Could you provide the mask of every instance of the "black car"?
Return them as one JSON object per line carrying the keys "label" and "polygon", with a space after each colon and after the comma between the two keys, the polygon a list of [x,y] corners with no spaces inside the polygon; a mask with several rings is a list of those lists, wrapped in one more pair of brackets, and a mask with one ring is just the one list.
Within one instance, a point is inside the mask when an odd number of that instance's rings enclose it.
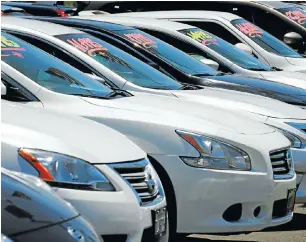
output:
{"label": "black car", "polygon": [[[88,10],[90,9],[101,10],[111,13],[134,12],[156,11],[175,10],[210,10],[224,12],[229,12],[237,15],[255,24],[295,49],[299,49],[302,54],[304,53],[306,46],[306,20],[305,22],[306,12],[296,4],[292,3],[277,1],[179,1],[174,4],[170,1],[164,1],[160,4],[150,1],[114,1],[112,2],[103,2],[92,4],[83,2],[82,8]],[[294,32],[296,34],[291,36],[291,38],[285,34]]]}
{"label": "black car", "polygon": [[10,1],[8,2],[2,2],[1,4],[4,6],[18,7],[26,11],[27,13],[38,16],[46,16],[65,17],[73,15],[75,12],[76,8],[71,7],[67,7],[63,5],[62,6],[62,2],[58,2],[54,1],[55,2],[50,1],[46,2],[33,2],[35,3],[29,2],[18,2]]}
{"label": "black car", "polygon": [[28,175],[22,173],[12,172],[2,168],[1,175],[1,226],[2,240],[5,235],[8,239],[3,241],[13,241],[24,242],[29,241],[34,242],[38,241],[51,242],[58,241],[73,242],[77,241],[84,242],[91,242],[102,241],[95,232],[89,223],[82,218],[79,213],[74,210],[68,203],[58,197],[54,194],[49,186],[38,178]]}
{"label": "black car", "polygon": [[[239,91],[270,97],[290,104],[306,107],[306,92],[305,90],[288,85],[255,78],[250,78],[227,75],[221,72],[217,72],[211,68],[205,65],[181,51],[165,42],[138,29],[121,25],[99,21],[88,20],[84,20],[73,18],[37,18],[39,19],[72,27],[77,28],[113,45],[146,63],[158,70],[182,83],[187,84],[182,86],[181,89],[195,89],[201,86],[205,86],[229,89]],[[60,58],[64,60],[68,60],[70,64],[79,69],[82,64],[83,70],[85,67],[81,60],[74,59],[73,61],[69,61],[72,57],[58,49],[52,52],[57,54],[61,51]],[[48,52],[51,47],[48,47],[48,43],[39,43],[26,37],[25,40]],[[128,37],[137,36],[147,41],[145,48],[137,39]],[[155,43],[155,48],[147,48],[151,43]],[[96,71],[92,70],[86,73],[93,73]],[[172,86],[167,86],[168,90]],[[23,36],[17,36],[23,38]]]}

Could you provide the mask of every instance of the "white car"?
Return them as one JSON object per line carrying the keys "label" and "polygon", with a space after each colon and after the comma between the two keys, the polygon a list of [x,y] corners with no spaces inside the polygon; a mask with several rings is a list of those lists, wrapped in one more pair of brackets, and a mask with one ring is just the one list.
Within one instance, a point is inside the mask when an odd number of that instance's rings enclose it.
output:
{"label": "white car", "polygon": [[[86,218],[94,225],[98,234],[107,241],[107,239],[123,236],[126,240],[140,242],[145,233],[155,239],[154,232],[164,242],[168,241],[168,234],[160,227],[165,225],[166,219],[165,215],[166,203],[162,186],[158,177],[143,151],[120,133],[110,128],[82,118],[48,112],[42,109],[32,108],[2,100],[1,105],[1,166],[7,169],[38,176],[52,186],[55,192],[70,203]],[[1,95],[5,94],[5,88],[1,87]],[[157,215],[159,220],[155,222]]]}
{"label": "white car", "polygon": [[167,11],[167,17],[165,17],[164,12],[144,12],[115,14],[114,16],[127,16],[159,18],[160,13],[161,19],[165,19],[185,23],[194,26],[214,34],[241,49],[250,52],[263,63],[286,71],[306,72],[306,58],[296,52],[288,46],[262,29],[242,18],[236,15],[230,13],[214,11]]}
{"label": "white car", "polygon": [[[112,46],[94,37],[77,30],[58,25],[30,20],[20,20],[18,26],[3,23],[7,18],[2,21],[2,29],[6,29],[24,38],[31,43],[55,55],[87,73],[92,72],[97,74],[107,80],[111,80],[110,85],[131,91],[156,94],[171,97],[176,97],[182,100],[190,101],[199,103],[202,108],[211,106],[221,111],[227,110],[233,114],[242,115],[277,128],[291,141],[293,154],[295,159],[296,170],[299,174],[299,183],[306,172],[306,134],[304,130],[306,129],[306,112],[298,108],[270,99],[238,92],[217,89],[207,88],[195,90],[177,90],[181,85],[170,79],[165,83],[161,82],[165,77],[159,73],[155,73],[151,81],[147,76],[141,75],[134,71],[135,65],[134,61],[132,57],[122,59],[118,51],[115,53]],[[95,58],[78,50],[75,46],[80,48],[81,47],[76,40],[89,40],[93,41],[91,45],[102,46],[109,50],[102,56]],[[300,203],[306,202],[306,189],[300,188],[297,193],[298,197],[296,201]],[[146,65],[141,62],[136,63],[151,75],[152,70]],[[115,63],[120,63],[120,65],[114,65],[104,56],[116,56]],[[166,107],[163,103],[162,108],[168,108],[172,111],[176,110],[175,106]],[[70,55],[75,55],[82,63],[77,63]],[[168,84],[167,89],[175,89],[173,90],[162,90],[164,84]],[[86,48],[85,41],[82,48]],[[204,119],[208,118],[204,113]],[[303,181],[306,185],[306,177]],[[157,104],[159,99],[156,96]],[[43,42],[38,42],[41,40],[46,40]],[[88,52],[93,51],[88,48]],[[150,106],[155,102],[150,102]],[[70,44],[65,43],[66,40]],[[138,86],[142,85],[146,87]]]}
{"label": "white car", "polygon": [[[67,64],[15,37],[2,32],[2,79],[7,88],[7,93],[2,99],[21,102],[24,106],[34,106],[62,113],[75,114],[108,126],[126,135],[147,153],[148,157],[161,179],[166,195],[170,229],[174,232],[183,233],[214,233],[252,231],[289,222],[292,218],[296,185],[296,179],[289,147],[290,143],[281,133],[261,123],[252,121],[236,113],[234,114],[224,110],[178,99],[143,93],[133,95],[126,91],[114,91],[110,89]],[[58,31],[64,35],[63,29],[58,26],[50,32]],[[99,54],[102,49],[96,45],[93,54]],[[120,153],[124,146],[120,142],[116,152]],[[103,151],[103,146],[95,144],[96,150]],[[94,143],[89,136],[85,143]],[[123,205],[121,209],[129,210]]]}
{"label": "white car", "polygon": [[[147,18],[155,15],[153,11],[148,14],[136,12],[136,13],[131,12],[125,17],[115,17],[119,15],[95,16],[97,15],[90,16],[74,17],[79,19],[90,20],[108,21],[109,22],[118,23],[140,29],[170,44],[206,64],[218,70],[228,73],[233,73],[242,76],[259,78],[281,83],[301,88],[306,90],[306,74],[298,72],[281,71],[262,63],[257,59],[249,55],[227,42],[212,34],[194,26],[177,22]],[[156,12],[156,16],[160,19],[167,19],[172,12],[165,11],[163,12]],[[182,18],[185,18],[184,11],[182,14],[176,14]],[[212,60],[217,63],[211,63]],[[134,16],[142,16],[140,17],[132,17]]]}

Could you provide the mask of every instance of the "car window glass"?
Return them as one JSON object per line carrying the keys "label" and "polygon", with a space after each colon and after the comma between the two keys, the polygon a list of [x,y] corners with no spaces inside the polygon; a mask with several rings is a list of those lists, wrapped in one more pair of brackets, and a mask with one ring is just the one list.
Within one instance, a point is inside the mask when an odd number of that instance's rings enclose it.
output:
{"label": "car window glass", "polygon": [[215,75],[218,73],[213,69],[204,65],[200,62],[191,57],[178,49],[151,35],[146,33],[143,31],[135,29],[130,30],[126,30],[114,31],[119,35],[124,38],[139,46],[152,54],[160,58],[164,61],[186,73],[191,75],[202,74]]}
{"label": "car window glass", "polygon": [[216,23],[210,22],[189,21],[188,21],[179,21],[190,25],[192,25],[201,29],[209,32],[221,38],[234,45],[241,42],[238,38],[233,35],[232,33],[222,26]]}
{"label": "car window glass", "polygon": [[166,43],[170,43],[175,47],[191,56],[192,57],[202,62],[204,58],[205,59],[210,59],[217,62],[219,65],[218,71],[220,71],[228,73],[233,73],[226,65],[217,59],[209,53],[205,52],[202,50],[196,47],[173,36],[158,31],[152,30],[146,30],[146,32],[166,42]]}
{"label": "car window glass", "polygon": [[97,31],[88,29],[78,28],[80,30],[96,37],[100,39],[101,40],[105,41],[110,44],[131,55],[145,63],[153,67],[159,71],[173,79],[175,79],[172,75],[150,59],[148,58],[138,50],[135,49],[128,45],[128,43],[125,43],[120,40],[119,39]]}
{"label": "car window glass", "polygon": [[137,85],[144,87],[168,89],[177,89],[181,88],[181,84],[158,71],[141,61],[137,59],[125,52],[112,45],[93,36],[86,34],[69,34],[65,35],[55,36],[76,48],[94,59],[106,67],[122,77],[127,80],[128,80]]}
{"label": "car window glass", "polygon": [[101,83],[89,77],[71,66],[39,49],[13,36],[3,32],[1,32],[1,56],[2,60],[26,76],[40,85],[53,91],[66,94],[92,95],[93,94],[97,96],[105,96],[112,92],[112,90],[108,88]]}
{"label": "car window glass", "polygon": [[267,51],[278,55],[286,57],[299,58],[304,58],[288,46],[270,34],[251,23],[243,19],[237,19],[232,21],[231,20],[232,25],[236,28],[251,40]]}
{"label": "car window glass", "polygon": [[92,74],[92,70],[91,70],[84,65],[82,64],[74,58],[65,53],[59,49],[47,43],[37,39],[27,36],[19,34],[15,34],[14,32],[14,35],[23,40],[45,51],[50,54],[67,63],[79,70],[85,73]]}
{"label": "car window glass", "polygon": [[193,28],[189,29],[180,30],[179,32],[187,36],[200,43],[213,50],[222,56],[228,59],[234,63],[246,69],[253,70],[267,71],[270,70],[270,67],[260,62],[255,58],[245,53],[229,43],[218,37],[208,32],[202,30],[198,28]]}
{"label": "car window glass", "polygon": [[277,11],[278,11],[285,15],[288,18],[292,20],[306,29],[306,12],[301,9],[293,7],[289,7],[291,8],[287,8],[277,9]]}

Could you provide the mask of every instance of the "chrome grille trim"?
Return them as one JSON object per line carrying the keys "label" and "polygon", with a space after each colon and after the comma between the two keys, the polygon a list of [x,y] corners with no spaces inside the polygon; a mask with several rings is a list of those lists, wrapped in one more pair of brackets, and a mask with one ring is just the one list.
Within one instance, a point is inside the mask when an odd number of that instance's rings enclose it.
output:
{"label": "chrome grille trim", "polygon": [[270,153],[270,157],[273,173],[274,179],[276,180],[285,179],[289,179],[294,177],[294,170],[292,158],[290,149],[288,147],[287,149],[283,149],[271,151]]}
{"label": "chrome grille trim", "polygon": [[145,206],[149,206],[153,204],[156,204],[163,200],[164,194],[162,187],[160,183],[156,184],[146,169],[150,164],[148,160],[144,159],[139,161],[127,162],[121,163],[109,164],[109,168],[110,167],[120,175],[131,188],[135,194],[139,201],[140,205]]}

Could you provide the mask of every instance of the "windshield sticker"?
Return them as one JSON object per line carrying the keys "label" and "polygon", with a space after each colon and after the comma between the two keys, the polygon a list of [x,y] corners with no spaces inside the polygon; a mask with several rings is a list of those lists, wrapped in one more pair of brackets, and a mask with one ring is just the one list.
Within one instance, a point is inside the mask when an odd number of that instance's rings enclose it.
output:
{"label": "windshield sticker", "polygon": [[66,41],[73,46],[78,49],[90,56],[93,57],[94,57],[97,55],[99,55],[108,50],[98,43],[93,41],[89,38],[78,38],[77,40],[73,38],[70,39],[67,39]]}
{"label": "windshield sticker", "polygon": [[65,40],[74,47],[80,50],[86,54],[91,57],[102,56],[108,60],[114,62],[115,62],[130,69],[131,69],[130,65],[121,59],[110,53],[107,48],[103,47],[100,43],[95,42],[89,38],[78,38],[76,39],[73,38]]}
{"label": "windshield sticker", "polygon": [[16,57],[20,58],[24,58],[22,54],[25,50],[25,49],[20,47],[20,45],[13,41],[6,38],[7,37],[1,36],[1,57],[15,56]]}
{"label": "windshield sticker", "polygon": [[263,33],[258,27],[250,23],[246,22],[247,23],[236,24],[236,27],[243,33],[251,38],[253,38],[257,37],[261,38]]}
{"label": "windshield sticker", "polygon": [[157,46],[156,42],[149,38],[141,34],[137,33],[133,33],[129,34],[125,34],[123,35],[129,39],[129,40],[142,46],[147,49],[152,48],[157,48]]}
{"label": "windshield sticker", "polygon": [[302,13],[304,12],[297,10],[293,10],[295,11],[289,11],[285,12],[285,15],[292,20],[296,21],[297,22],[301,25],[305,24],[306,20],[306,13]]}
{"label": "windshield sticker", "polygon": [[211,44],[218,45],[217,39],[215,38],[211,35],[201,30],[193,31],[192,30],[187,32],[186,31],[186,35],[197,41],[202,44],[206,46],[210,46]]}

